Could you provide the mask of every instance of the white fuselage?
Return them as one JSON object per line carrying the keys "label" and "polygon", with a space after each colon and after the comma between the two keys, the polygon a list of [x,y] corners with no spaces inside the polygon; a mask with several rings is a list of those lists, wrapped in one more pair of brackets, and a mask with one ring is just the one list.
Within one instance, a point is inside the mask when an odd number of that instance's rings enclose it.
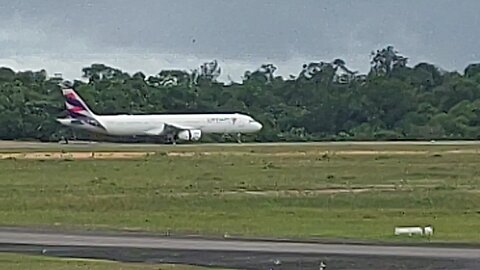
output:
{"label": "white fuselage", "polygon": [[59,123],[72,127],[79,128],[94,132],[117,136],[137,136],[160,135],[166,126],[173,126],[191,130],[199,130],[203,133],[221,133],[225,134],[246,133],[253,133],[259,131],[263,126],[251,117],[247,115],[236,113],[231,113],[227,114],[165,114],[143,115],[99,115],[95,116],[95,120],[105,128],[96,127],[95,125],[84,125],[76,124],[74,119],[58,119]]}

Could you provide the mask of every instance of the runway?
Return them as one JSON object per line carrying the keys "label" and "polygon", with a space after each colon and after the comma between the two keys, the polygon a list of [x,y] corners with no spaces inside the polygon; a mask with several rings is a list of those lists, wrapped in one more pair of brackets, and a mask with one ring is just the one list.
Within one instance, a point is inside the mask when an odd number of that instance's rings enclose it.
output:
{"label": "runway", "polygon": [[[262,258],[265,262],[267,256],[269,263],[276,258],[280,261],[287,257],[291,261],[307,262],[321,258],[325,260],[341,260],[338,258],[356,258],[360,261],[368,259],[373,261],[381,259],[393,261],[403,258],[411,263],[416,262],[427,262],[431,264],[442,262],[444,266],[449,262],[457,262],[456,270],[462,261],[470,266],[474,265],[480,267],[480,248],[452,247],[367,245],[363,244],[335,244],[280,241],[237,240],[230,239],[176,238],[163,236],[122,233],[63,233],[22,230],[1,229],[0,234],[0,250],[15,251],[22,251],[20,247],[30,246],[40,248],[48,253],[60,250],[69,251],[70,256],[83,257],[75,254],[74,250],[82,250],[85,254],[85,248],[97,250],[87,257],[98,257],[98,251],[103,249],[103,253],[110,249],[130,251],[131,255],[134,250],[145,250],[141,254],[155,251],[159,252],[152,258],[129,258],[134,261],[150,261],[164,257],[163,261],[169,257],[165,253],[177,254],[176,259],[181,254],[189,254],[193,257],[185,256],[183,263],[196,263],[193,254],[205,254],[200,257],[209,258],[213,261],[205,262],[202,265],[233,266],[211,257],[220,254],[229,254],[230,259],[247,256],[251,259],[257,257]],[[246,265],[238,264],[238,260],[233,261],[246,269],[262,269],[260,268],[250,268]],[[429,268],[433,269],[448,269],[446,268]],[[123,258],[113,258],[121,260]]]}
{"label": "runway", "polygon": [[381,145],[390,146],[435,146],[433,145],[442,146],[480,146],[480,141],[473,140],[463,141],[446,140],[444,141],[334,141],[312,142],[266,142],[258,143],[254,142],[240,143],[204,143],[200,142],[196,143],[180,143],[174,146],[167,144],[135,143],[116,143],[106,142],[84,141],[70,141],[69,144],[48,142],[6,141],[0,141],[0,149],[10,150],[19,149],[40,149],[71,148],[88,148],[121,149],[125,149],[171,147],[197,147],[201,146],[208,147],[226,147],[259,146],[333,146],[383,146]]}

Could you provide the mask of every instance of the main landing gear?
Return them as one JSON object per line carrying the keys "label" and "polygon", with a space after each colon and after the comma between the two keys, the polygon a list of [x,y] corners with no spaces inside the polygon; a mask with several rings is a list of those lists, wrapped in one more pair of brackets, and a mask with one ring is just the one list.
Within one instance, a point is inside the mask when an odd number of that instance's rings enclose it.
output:
{"label": "main landing gear", "polygon": [[173,134],[168,134],[166,137],[166,142],[168,143],[172,143],[170,144],[176,145],[176,136]]}
{"label": "main landing gear", "polygon": [[241,144],[242,142],[242,135],[241,133],[237,133],[234,138],[231,133],[226,133],[222,135],[223,139],[229,140],[233,138],[235,139],[237,143]]}
{"label": "main landing gear", "polygon": [[237,143],[241,144],[242,142],[241,138],[242,136],[241,132],[240,134],[239,132],[236,136]]}

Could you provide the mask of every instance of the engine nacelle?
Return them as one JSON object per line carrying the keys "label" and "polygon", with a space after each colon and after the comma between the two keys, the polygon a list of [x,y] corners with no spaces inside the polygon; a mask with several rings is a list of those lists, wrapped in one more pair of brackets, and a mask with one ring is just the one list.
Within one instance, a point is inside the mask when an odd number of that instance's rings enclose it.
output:
{"label": "engine nacelle", "polygon": [[177,135],[179,139],[189,141],[197,141],[201,138],[202,134],[201,130],[184,130],[180,132]]}

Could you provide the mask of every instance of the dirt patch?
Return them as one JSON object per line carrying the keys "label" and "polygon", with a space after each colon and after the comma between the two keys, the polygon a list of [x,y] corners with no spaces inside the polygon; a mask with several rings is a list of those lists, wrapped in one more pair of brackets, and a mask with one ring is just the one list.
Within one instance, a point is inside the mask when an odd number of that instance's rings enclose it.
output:
{"label": "dirt patch", "polygon": [[[167,156],[178,157],[192,157],[198,155],[209,155],[216,154],[216,152],[170,152],[166,153]],[[219,152],[218,152],[217,154],[223,154]]]}
{"label": "dirt patch", "polygon": [[[480,154],[479,150],[471,149],[456,150],[432,152],[419,150],[403,151],[386,150],[382,151],[372,150],[351,150],[329,151],[304,151],[276,152],[272,153],[264,152],[230,151],[213,151],[209,152],[191,151],[173,151],[164,153],[165,156],[172,157],[216,156],[253,156],[266,157],[270,156],[283,157],[321,156],[325,157],[332,156],[372,155],[405,155],[450,154]],[[138,152],[128,151],[124,152],[92,151],[84,152],[32,152],[10,153],[0,153],[0,159],[26,159],[41,160],[70,159],[74,160],[81,159],[129,159],[140,158],[156,154],[156,152]]]}
{"label": "dirt patch", "polygon": [[464,150],[437,151],[435,152],[420,150],[402,150],[404,151],[396,150],[350,150],[328,151],[302,151],[280,152],[271,153],[261,152],[258,153],[254,152],[239,151],[207,152],[170,152],[166,153],[167,156],[178,157],[208,156],[216,155],[233,156],[266,156],[289,157],[312,156],[338,156],[361,155],[425,155],[432,154],[430,155],[439,154],[480,154],[479,150],[469,150]]}
{"label": "dirt patch", "polygon": [[75,160],[82,159],[126,159],[143,157],[156,153],[152,152],[64,152],[66,153],[58,152],[32,152],[28,153],[0,153],[0,159],[20,159],[43,160],[54,160],[71,159]]}
{"label": "dirt patch", "polygon": [[[179,196],[188,197],[186,196],[209,195],[225,196],[234,195],[268,196],[304,196],[327,195],[346,193],[354,194],[372,192],[394,192],[411,191],[415,189],[430,189],[438,187],[437,185],[404,185],[382,184],[378,185],[374,185],[360,186],[349,188],[340,187],[334,188],[303,189],[299,190],[293,189],[267,190],[246,190],[242,189],[236,190],[229,190],[210,192],[187,192],[163,193],[163,195]],[[467,190],[471,187],[463,187],[464,190]]]}
{"label": "dirt patch", "polygon": [[395,191],[395,188],[384,188],[380,189],[372,188],[358,188],[356,189],[328,189],[306,190],[277,190],[257,191],[253,191],[235,192],[238,193],[242,193],[250,195],[263,195],[267,196],[278,195],[309,195],[326,194],[349,193],[360,193],[372,191]]}
{"label": "dirt patch", "polygon": [[[304,196],[326,194],[353,193],[359,193],[377,191],[400,191],[403,189],[397,189],[393,187],[374,187],[372,188],[335,188],[315,189],[295,190],[291,189],[281,190],[261,190],[257,191],[253,190],[234,190],[215,192],[214,193],[208,192],[204,194],[229,195],[240,195],[265,196]],[[199,192],[177,192],[172,196],[186,196],[199,195]]]}

